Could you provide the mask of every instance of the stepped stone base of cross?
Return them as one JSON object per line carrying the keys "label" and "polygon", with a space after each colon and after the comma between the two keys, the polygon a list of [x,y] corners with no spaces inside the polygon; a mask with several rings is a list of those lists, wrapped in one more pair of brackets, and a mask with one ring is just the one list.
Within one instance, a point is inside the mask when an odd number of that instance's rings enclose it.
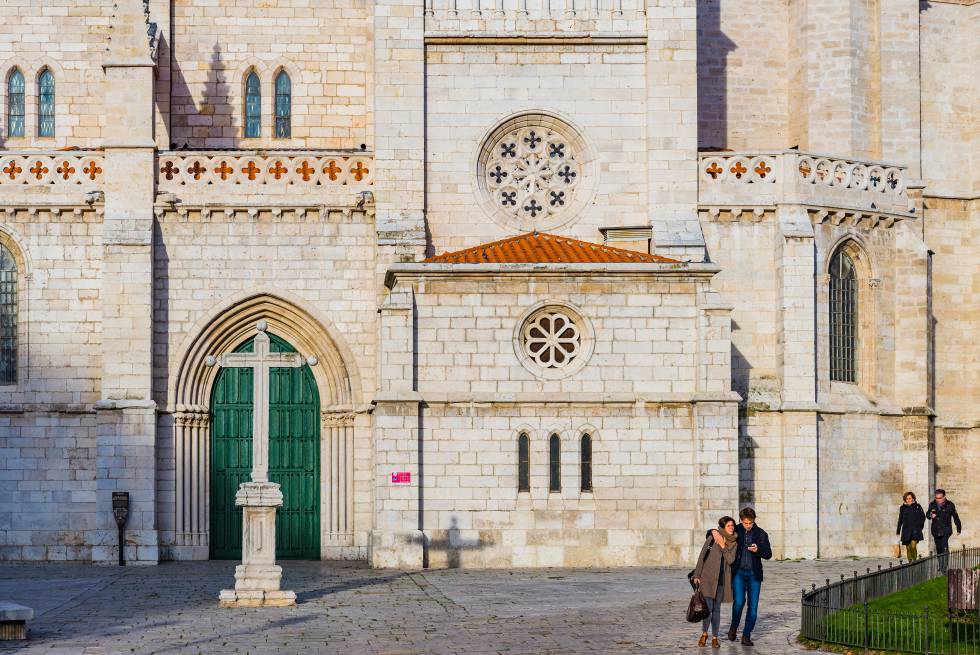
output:
{"label": "stepped stone base of cross", "polygon": [[280,590],[282,570],[275,562],[275,526],[276,510],[284,503],[279,484],[269,482],[248,482],[242,484],[236,494],[235,505],[243,507],[243,535],[242,564],[235,567],[235,589],[220,591],[219,606],[226,608],[241,607],[292,606],[296,604],[295,592]]}

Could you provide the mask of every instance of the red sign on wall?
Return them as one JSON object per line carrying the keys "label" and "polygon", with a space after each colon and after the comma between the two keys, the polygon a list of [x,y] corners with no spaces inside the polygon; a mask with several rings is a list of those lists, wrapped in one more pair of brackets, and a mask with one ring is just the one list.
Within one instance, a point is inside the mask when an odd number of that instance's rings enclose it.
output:
{"label": "red sign on wall", "polygon": [[391,472],[391,482],[394,484],[411,484],[411,472]]}

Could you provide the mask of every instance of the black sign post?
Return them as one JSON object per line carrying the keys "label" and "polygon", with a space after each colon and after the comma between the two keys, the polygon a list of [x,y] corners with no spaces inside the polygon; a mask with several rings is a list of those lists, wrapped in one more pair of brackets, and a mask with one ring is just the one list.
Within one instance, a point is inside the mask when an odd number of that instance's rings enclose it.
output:
{"label": "black sign post", "polygon": [[118,529],[118,538],[119,566],[125,566],[124,551],[125,539],[124,532],[129,513],[129,492],[112,492],[112,505],[113,513]]}

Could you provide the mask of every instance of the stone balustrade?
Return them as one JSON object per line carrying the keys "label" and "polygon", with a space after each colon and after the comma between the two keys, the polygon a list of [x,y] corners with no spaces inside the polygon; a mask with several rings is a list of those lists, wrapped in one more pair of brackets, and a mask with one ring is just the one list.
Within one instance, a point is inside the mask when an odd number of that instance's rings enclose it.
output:
{"label": "stone balustrade", "polygon": [[906,168],[892,164],[841,158],[792,150],[773,153],[703,153],[699,156],[700,202],[707,205],[751,205],[789,203],[908,213],[910,209],[906,188],[908,174]]}
{"label": "stone balustrade", "polygon": [[425,11],[427,36],[440,33],[483,34],[509,34],[513,36],[522,34],[576,32],[644,33],[646,22],[645,2],[641,0],[426,0]]}
{"label": "stone balustrade", "polygon": [[308,194],[354,193],[372,188],[374,176],[374,160],[371,154],[336,153],[312,151],[236,151],[199,151],[161,152],[157,160],[157,182],[159,190],[185,195],[192,192],[232,194],[248,194],[250,190],[264,194]]}
{"label": "stone balustrade", "polygon": [[55,190],[68,192],[96,190],[102,188],[104,177],[104,161],[102,151],[50,151],[20,152],[8,151],[0,152],[0,187],[47,187]]}

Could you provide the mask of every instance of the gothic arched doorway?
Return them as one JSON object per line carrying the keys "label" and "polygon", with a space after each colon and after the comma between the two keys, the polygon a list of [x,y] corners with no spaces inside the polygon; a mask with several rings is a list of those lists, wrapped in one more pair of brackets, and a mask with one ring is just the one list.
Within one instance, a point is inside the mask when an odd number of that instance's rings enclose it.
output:
{"label": "gothic arched doorway", "polygon": [[[320,483],[319,479],[320,441],[320,403],[316,383],[308,364],[298,368],[274,368],[270,370],[269,445],[269,480],[281,485],[283,504],[276,514],[276,559],[320,559]],[[253,370],[249,368],[222,368],[214,384],[211,396],[210,555],[211,559],[241,559],[242,511],[235,504],[235,494],[240,484],[249,480],[252,465],[253,395]],[[271,352],[297,352],[289,343],[269,333]],[[240,345],[234,352],[253,352],[253,338]]]}

